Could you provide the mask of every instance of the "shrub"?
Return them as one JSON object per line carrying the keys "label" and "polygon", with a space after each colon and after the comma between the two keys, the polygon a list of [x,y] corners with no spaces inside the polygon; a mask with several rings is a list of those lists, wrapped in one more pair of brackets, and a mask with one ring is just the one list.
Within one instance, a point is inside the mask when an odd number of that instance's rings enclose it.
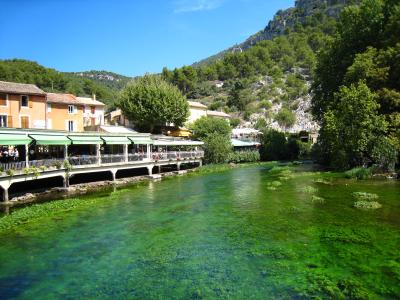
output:
{"label": "shrub", "polygon": [[15,171],[12,169],[8,169],[7,171],[6,169],[6,174],[11,177],[14,176]]}
{"label": "shrub", "polygon": [[61,169],[62,165],[63,164],[59,161],[57,161],[53,163],[52,166],[56,167],[58,170]]}
{"label": "shrub", "polygon": [[226,162],[230,163],[231,162],[235,163],[254,162],[260,161],[260,155],[259,151],[255,150],[253,151],[243,151],[231,152],[228,156]]}
{"label": "shrub", "polygon": [[345,177],[348,178],[354,178],[359,179],[361,180],[370,178],[372,175],[372,169],[370,168],[358,167],[360,168],[354,168],[345,172]]}

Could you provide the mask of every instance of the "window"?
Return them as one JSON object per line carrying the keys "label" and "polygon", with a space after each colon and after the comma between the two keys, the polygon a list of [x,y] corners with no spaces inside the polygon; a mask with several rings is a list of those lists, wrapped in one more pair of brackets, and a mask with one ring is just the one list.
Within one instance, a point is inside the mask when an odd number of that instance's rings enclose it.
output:
{"label": "window", "polygon": [[22,95],[21,98],[21,107],[28,107],[29,103],[29,97],[25,95]]}
{"label": "window", "polygon": [[29,117],[27,116],[22,116],[20,117],[21,123],[21,128],[29,128]]}
{"label": "window", "polygon": [[4,115],[0,115],[0,127],[7,127],[7,124],[8,116]]}
{"label": "window", "polygon": [[52,107],[51,103],[47,103],[47,112],[51,112],[52,108]]}
{"label": "window", "polygon": [[70,114],[74,114],[76,111],[76,107],[73,105],[68,105],[68,113]]}
{"label": "window", "polygon": [[68,121],[68,131],[73,132],[74,130],[74,121]]}
{"label": "window", "polygon": [[90,109],[91,109],[91,113],[94,114],[95,114],[95,106],[91,106]]}
{"label": "window", "polygon": [[8,95],[4,93],[0,93],[0,106],[7,106],[8,96]]}

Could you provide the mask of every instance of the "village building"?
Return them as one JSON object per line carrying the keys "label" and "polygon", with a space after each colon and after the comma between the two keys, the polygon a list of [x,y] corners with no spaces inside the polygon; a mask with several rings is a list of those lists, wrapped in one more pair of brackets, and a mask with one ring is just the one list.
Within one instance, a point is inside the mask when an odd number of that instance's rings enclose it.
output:
{"label": "village building", "polygon": [[78,101],[77,97],[71,94],[47,93],[47,129],[62,130],[73,132],[83,132],[83,120],[84,104]]}
{"label": "village building", "polygon": [[105,123],[106,125],[123,126],[128,128],[132,128],[134,126],[133,125],[123,114],[120,108],[110,112],[106,114],[105,115]]}
{"label": "village building", "polygon": [[194,122],[198,119],[204,116],[207,116],[207,106],[206,106],[199,102],[192,101],[188,101],[189,106],[189,110],[190,114],[187,123],[189,123],[189,124]]}
{"label": "village building", "polygon": [[25,84],[0,81],[0,127],[26,128],[45,129],[46,127],[46,93],[33,84]]}
{"label": "village building", "polygon": [[207,116],[214,118],[218,118],[226,120],[229,122],[232,117],[228,114],[221,111],[215,111],[207,110]]}
{"label": "village building", "polygon": [[97,100],[96,99],[96,95],[93,95],[93,98],[83,97],[77,97],[78,102],[82,103],[84,105],[83,114],[83,125],[85,129],[86,130],[93,126],[99,126],[104,125],[104,110],[105,104]]}

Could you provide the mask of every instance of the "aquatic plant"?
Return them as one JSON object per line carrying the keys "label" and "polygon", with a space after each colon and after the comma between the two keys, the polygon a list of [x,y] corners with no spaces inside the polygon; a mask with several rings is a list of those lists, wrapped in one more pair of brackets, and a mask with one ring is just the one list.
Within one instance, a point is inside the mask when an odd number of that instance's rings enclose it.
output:
{"label": "aquatic plant", "polygon": [[354,197],[360,200],[374,200],[379,198],[380,197],[376,194],[369,193],[363,192],[354,192],[352,193]]}
{"label": "aquatic plant", "polygon": [[321,203],[321,204],[325,202],[325,199],[324,198],[313,195],[311,198],[311,201],[314,203]]}
{"label": "aquatic plant", "polygon": [[43,173],[47,168],[47,166],[43,165],[44,166],[40,166],[39,168]]}
{"label": "aquatic plant", "polygon": [[382,207],[382,206],[379,202],[373,201],[369,201],[359,200],[361,201],[357,201],[354,203],[354,207],[360,209],[378,209]]}
{"label": "aquatic plant", "polygon": [[314,182],[315,183],[323,184],[327,185],[331,185],[333,184],[332,182],[322,178],[317,178],[319,179],[315,179]]}
{"label": "aquatic plant", "polygon": [[371,178],[372,174],[372,169],[370,168],[358,167],[360,168],[354,168],[350,170],[349,170],[344,173],[346,178],[352,179],[356,178],[355,179],[363,180],[366,179]]}
{"label": "aquatic plant", "polygon": [[301,189],[301,191],[305,193],[313,194],[319,191],[318,190],[318,189],[311,186],[307,186]]}

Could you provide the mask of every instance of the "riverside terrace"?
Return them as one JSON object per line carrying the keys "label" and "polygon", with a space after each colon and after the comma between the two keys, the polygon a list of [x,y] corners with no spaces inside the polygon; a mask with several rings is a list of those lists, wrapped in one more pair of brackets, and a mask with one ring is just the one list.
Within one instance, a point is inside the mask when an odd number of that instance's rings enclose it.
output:
{"label": "riverside terrace", "polygon": [[133,133],[128,135],[92,132],[76,133],[61,131],[13,129],[0,129],[0,186],[2,190],[2,198],[6,203],[9,199],[9,189],[13,184],[35,180],[56,177],[62,177],[64,187],[68,187],[70,178],[78,174],[86,174],[102,172],[110,172],[114,181],[119,171],[124,170],[143,168],[147,169],[147,173],[151,176],[154,167],[173,165],[179,170],[182,164],[196,164],[201,165],[204,153],[200,148],[204,144],[198,141],[180,140],[163,137],[152,138],[151,134],[139,133]]}

